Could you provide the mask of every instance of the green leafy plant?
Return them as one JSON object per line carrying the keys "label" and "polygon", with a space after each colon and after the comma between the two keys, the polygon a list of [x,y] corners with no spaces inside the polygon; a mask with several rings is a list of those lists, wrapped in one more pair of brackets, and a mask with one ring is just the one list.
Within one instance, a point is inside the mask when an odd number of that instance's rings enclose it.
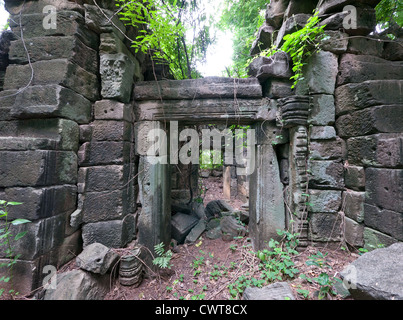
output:
{"label": "green leafy plant", "polygon": [[290,54],[293,62],[293,68],[294,74],[290,79],[294,80],[293,89],[297,84],[298,82],[304,79],[303,72],[303,68],[308,58],[315,52],[320,50],[319,46],[321,38],[324,34],[325,25],[321,26],[318,26],[320,20],[318,16],[318,12],[315,12],[313,16],[309,18],[305,26],[301,29],[291,34],[284,36],[285,41],[280,50]]}
{"label": "green leafy plant", "polygon": [[243,276],[238,277],[234,282],[229,285],[228,284],[229,293],[231,294],[232,298],[236,299],[240,297],[243,293],[247,287],[255,287],[262,288],[265,283],[266,282],[262,279],[258,279],[254,277],[251,277],[251,278],[246,275],[241,275]]}
{"label": "green leafy plant", "polygon": [[260,56],[267,56],[269,57],[279,52],[285,52],[289,54],[293,63],[293,69],[294,75],[289,79],[294,80],[292,87],[294,89],[299,82],[304,79],[303,68],[306,64],[308,59],[316,52],[320,50],[320,42],[325,39],[324,28],[327,26],[318,26],[320,20],[318,16],[318,12],[314,12],[313,16],[309,18],[305,26],[293,33],[283,36],[284,42],[280,48],[273,46],[261,52]]}
{"label": "green leafy plant", "polygon": [[250,50],[256,38],[256,31],[263,25],[265,18],[265,13],[268,1],[264,0],[228,0],[223,3],[223,10],[220,18],[218,21],[218,27],[226,31],[231,31],[233,35],[233,61],[231,65],[227,67],[225,76],[230,77],[244,78],[248,77],[247,70],[249,63]]}
{"label": "green leafy plant", "polygon": [[329,253],[322,254],[319,250],[316,255],[313,255],[309,256],[307,261],[306,262],[307,265],[309,266],[313,265],[318,267],[321,268],[326,267],[331,268],[326,259],[326,257],[328,254]]}
{"label": "green leafy plant", "polygon": [[164,247],[165,247],[164,243],[160,243],[154,247],[155,252],[158,256],[153,260],[153,264],[157,266],[162,269],[171,269],[172,266],[171,261],[173,254],[174,253],[170,250],[165,251]]}
{"label": "green leafy plant", "polygon": [[228,287],[232,298],[239,298],[247,287],[251,286],[256,287],[261,287],[268,283],[272,283],[276,281],[282,281],[286,279],[292,279],[299,273],[299,269],[295,265],[292,258],[298,253],[295,249],[299,242],[298,240],[299,234],[293,234],[287,231],[281,230],[277,230],[278,235],[282,237],[281,241],[271,239],[268,244],[269,249],[259,250],[258,252],[254,253],[260,262],[259,265],[260,277],[251,277],[246,274],[239,277],[232,283]]}
{"label": "green leafy plant", "polygon": [[380,30],[380,33],[385,35],[389,37],[390,39],[395,40],[399,33],[401,34],[403,25],[403,5],[402,1],[398,0],[382,0],[376,7],[376,14],[378,26],[376,30]]}
{"label": "green leafy plant", "polygon": [[298,289],[296,290],[298,294],[299,294],[305,299],[309,299],[309,292],[310,294],[309,290],[302,289]]}
{"label": "green leafy plant", "polygon": [[117,0],[116,4],[119,8],[119,17],[125,23],[136,27],[137,31],[137,37],[133,39],[132,45],[135,49],[151,56],[155,64],[162,60],[169,64],[169,68],[175,79],[188,79],[200,77],[200,73],[196,71],[196,62],[205,60],[208,47],[213,43],[214,38],[211,34],[211,25],[212,23],[203,8],[206,6],[205,1],[195,0],[141,0],[137,1],[127,0]]}
{"label": "green leafy plant", "polygon": [[[8,202],[4,200],[0,200],[0,247],[5,247],[4,251],[6,259],[9,259],[9,262],[1,263],[0,268],[7,268],[8,270],[7,274],[0,277],[0,282],[9,283],[11,284],[11,288],[13,287],[12,283],[13,275],[13,267],[16,263],[21,254],[15,254],[13,249],[12,243],[18,241],[26,235],[27,231],[20,231],[17,235],[13,236],[11,227],[28,223],[31,221],[24,219],[16,219],[10,222],[9,220],[9,212],[8,208],[11,206],[17,206],[23,204],[19,202]],[[0,287],[0,296],[4,293],[5,289]],[[9,293],[12,294],[16,294],[15,290],[10,288]]]}
{"label": "green leafy plant", "polygon": [[337,278],[331,278],[327,273],[323,272],[317,277],[312,279],[319,284],[320,288],[318,292],[318,296],[319,300],[325,299],[326,298],[330,296],[335,296],[338,294],[333,289],[334,286],[337,281],[341,282],[341,280]]}

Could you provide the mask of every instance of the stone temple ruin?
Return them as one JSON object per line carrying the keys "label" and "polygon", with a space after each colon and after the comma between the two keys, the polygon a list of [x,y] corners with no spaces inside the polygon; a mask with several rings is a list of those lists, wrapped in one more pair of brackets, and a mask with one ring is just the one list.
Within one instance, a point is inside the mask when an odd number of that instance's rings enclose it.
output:
{"label": "stone temple ruin", "polygon": [[[27,218],[31,223],[16,227],[28,232],[17,244],[15,249],[20,255],[13,271],[18,275],[18,291],[28,294],[42,285],[44,266],[61,267],[94,242],[113,248],[122,248],[134,240],[150,249],[162,242],[168,244],[171,239],[172,204],[183,205],[189,201],[189,190],[178,178],[186,180],[188,175],[197,182],[197,170],[181,170],[181,176],[173,165],[153,163],[142,143],[150,129],[169,130],[170,122],[177,121],[180,127],[210,124],[245,124],[256,130],[255,169],[249,179],[249,231],[255,249],[263,248],[267,240],[276,236],[276,229],[292,228],[301,232],[301,245],[336,245],[345,240],[350,246],[371,248],[381,244],[388,246],[403,240],[403,40],[391,42],[370,35],[376,24],[374,6],[380,1],[316,0],[303,1],[285,0],[272,1],[267,10],[266,21],[259,31],[250,54],[255,54],[274,44],[281,44],[283,37],[304,25],[316,7],[329,37],[305,68],[305,79],[291,90],[291,60],[283,53],[267,58],[256,59],[250,67],[250,79],[212,78],[181,81],[166,80],[165,68],[158,66],[153,70],[148,56],[133,51],[128,40],[136,35],[136,28],[125,26],[116,16],[109,22],[115,8],[111,0],[39,0],[35,1],[5,0],[6,6],[11,15],[11,30],[2,33],[0,49],[0,199],[23,202],[21,206],[10,208],[10,218]],[[356,29],[343,28],[345,5],[354,5],[358,12]],[[45,5],[53,5],[57,10],[57,29],[43,27]],[[6,261],[4,252],[0,251],[0,262]]]}

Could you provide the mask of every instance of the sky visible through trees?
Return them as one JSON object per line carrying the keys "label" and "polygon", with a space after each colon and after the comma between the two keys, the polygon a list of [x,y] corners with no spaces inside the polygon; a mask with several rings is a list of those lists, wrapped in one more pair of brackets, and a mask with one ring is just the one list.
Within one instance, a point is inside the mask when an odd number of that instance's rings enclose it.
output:
{"label": "sky visible through trees", "polygon": [[[264,21],[264,14],[268,0],[152,0],[156,3],[160,2],[169,4],[180,8],[184,12],[179,16],[179,20],[187,29],[185,36],[187,49],[192,50],[197,44],[198,35],[194,31],[199,31],[194,21],[198,20],[198,27],[201,19],[209,31],[205,35],[207,45],[201,45],[207,50],[202,56],[195,54],[194,61],[190,61],[190,70],[182,70],[183,78],[206,76],[224,76],[245,77],[245,67],[250,57],[249,52],[256,33]],[[395,29],[403,26],[403,2],[399,0],[382,0],[377,9],[378,20],[379,24],[377,29],[379,33],[395,25]],[[8,14],[4,8],[4,1],[0,0],[0,31],[7,24]],[[188,8],[193,6],[196,8],[190,14]],[[390,37],[394,38],[393,34],[384,33]],[[184,51],[182,47],[177,52]]]}

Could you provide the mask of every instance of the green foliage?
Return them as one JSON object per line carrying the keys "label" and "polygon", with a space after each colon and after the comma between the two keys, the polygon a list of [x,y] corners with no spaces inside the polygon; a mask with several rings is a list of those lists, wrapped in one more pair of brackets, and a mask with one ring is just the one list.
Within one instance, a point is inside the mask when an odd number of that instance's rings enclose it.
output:
{"label": "green foliage", "polygon": [[336,278],[330,278],[328,274],[323,272],[317,277],[313,279],[315,282],[319,284],[320,288],[318,294],[319,301],[331,295],[335,295],[337,294],[333,289],[333,287],[336,282]]}
{"label": "green foliage", "polygon": [[327,261],[326,259],[327,253],[323,254],[319,251],[318,251],[316,255],[311,255],[306,263],[309,266],[313,265],[318,267],[321,268],[326,267],[330,268],[330,266]]}
{"label": "green foliage", "polygon": [[230,294],[234,298],[239,298],[243,293],[246,288],[251,286],[260,288],[269,283],[294,278],[299,272],[292,259],[298,252],[294,249],[298,244],[298,240],[299,234],[291,234],[289,231],[277,230],[279,236],[283,237],[281,242],[271,239],[268,244],[269,249],[260,250],[255,254],[259,260],[260,278],[252,277],[245,275],[240,276],[232,283],[228,286]]}
{"label": "green foliage", "polygon": [[153,260],[153,264],[157,266],[162,269],[171,269],[172,266],[171,261],[173,254],[171,250],[169,250],[165,252],[164,246],[165,248],[165,246],[162,242],[154,247],[154,249],[155,253],[159,256]]}
{"label": "green foliage", "polygon": [[249,53],[259,27],[263,24],[265,11],[268,1],[264,0],[227,0],[217,27],[223,30],[230,30],[234,35],[233,50],[234,48],[233,64],[227,68],[227,76],[242,78],[247,78],[247,71],[246,71],[250,57]]}
{"label": "green foliage", "polygon": [[397,27],[403,28],[403,2],[400,0],[383,0],[376,6],[376,13],[378,25],[381,30],[389,29],[391,27],[392,30],[388,30],[387,33],[392,39],[396,36],[394,29],[396,30],[396,26]]}
{"label": "green foliage", "polygon": [[309,18],[306,25],[301,29],[291,34],[284,36],[285,41],[280,50],[290,54],[293,62],[293,68],[294,74],[290,79],[294,80],[293,89],[298,82],[304,79],[303,74],[303,68],[308,58],[314,53],[320,50],[319,45],[321,38],[324,34],[325,25],[319,27],[318,24],[320,20],[318,16],[318,12],[315,12],[313,16]]}
{"label": "green foliage", "polygon": [[298,253],[295,249],[295,244],[297,240],[298,234],[292,234],[286,231],[278,230],[278,234],[281,236],[285,236],[284,241],[281,243],[273,239],[269,241],[269,249],[257,252],[257,256],[261,261],[262,276],[267,282],[282,281],[286,278],[294,278],[299,272],[292,260],[293,256]]}
{"label": "green foliage", "polygon": [[[171,72],[175,79],[179,79],[196,78],[200,76],[195,67],[197,61],[203,61],[206,55],[207,49],[213,42],[213,37],[211,34],[211,22],[202,8],[206,1],[196,0],[152,0],[144,1],[116,0],[120,10],[119,14],[122,21],[138,28],[138,34],[132,45],[138,51],[151,55],[155,61],[167,61]],[[192,34],[188,30],[193,30]]]}
{"label": "green foliage", "polygon": [[[318,26],[320,20],[318,16],[318,12],[315,12],[313,16],[309,18],[305,26],[299,30],[293,33],[284,36],[284,44],[279,48],[273,46],[261,52],[259,56],[267,56],[269,57],[281,51],[289,54],[293,62],[293,69],[294,75],[289,79],[294,80],[292,88],[295,88],[299,81],[304,80],[303,68],[311,55],[320,50],[320,42],[326,38],[324,31],[325,25],[321,26]],[[248,66],[252,60],[257,58],[253,58],[248,61]]]}
{"label": "green foliage", "polygon": [[240,297],[243,293],[247,287],[255,287],[262,288],[265,283],[266,282],[262,279],[257,279],[254,277],[250,277],[246,274],[239,277],[232,283],[228,286],[229,292],[234,299],[236,299]]}
{"label": "green foliage", "polygon": [[201,150],[200,155],[200,169],[205,169],[209,170],[216,169],[221,169],[223,166],[223,159],[222,152],[217,150]]}
{"label": "green foliage", "polygon": [[[12,281],[13,275],[13,267],[17,262],[20,255],[14,253],[12,243],[18,241],[26,235],[27,231],[23,231],[14,236],[12,233],[11,226],[16,226],[28,223],[31,221],[24,219],[16,219],[10,222],[8,219],[9,213],[8,208],[11,206],[17,206],[23,204],[19,202],[8,202],[4,200],[0,200],[0,247],[4,247],[5,257],[10,260],[9,262],[1,263],[0,268],[8,268],[8,275],[0,276],[0,282],[8,283],[8,282]],[[0,287],[0,296],[4,293],[5,289]],[[12,288],[9,292],[11,294],[16,294]]]}
{"label": "green foliage", "polygon": [[[315,255],[311,255],[306,262],[306,265],[311,266],[318,268],[321,272],[318,277],[311,278],[304,274],[300,274],[299,278],[303,279],[311,284],[315,284],[320,288],[316,292],[319,300],[325,299],[337,295],[337,292],[333,289],[337,281],[338,282],[343,282],[335,276],[331,278],[327,272],[323,272],[324,268],[332,269],[327,260],[326,259],[327,253],[324,254],[319,251]],[[297,290],[298,293],[302,295],[305,299],[309,298],[309,293],[305,292],[307,290]]]}

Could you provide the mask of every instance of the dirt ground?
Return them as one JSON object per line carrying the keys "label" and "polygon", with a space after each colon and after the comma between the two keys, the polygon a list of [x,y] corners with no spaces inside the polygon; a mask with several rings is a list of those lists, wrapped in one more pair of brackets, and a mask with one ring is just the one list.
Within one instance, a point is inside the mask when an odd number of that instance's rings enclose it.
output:
{"label": "dirt ground", "polygon": [[[198,242],[194,244],[186,244],[177,247],[173,256],[171,269],[166,269],[154,274],[150,272],[151,276],[145,278],[139,287],[123,287],[117,280],[105,300],[219,300],[242,299],[241,294],[235,297],[230,294],[228,285],[235,282],[240,277],[254,277],[259,278],[260,274],[258,258],[252,251],[249,237],[226,242],[221,239],[211,240],[202,235]],[[340,272],[349,264],[358,258],[357,254],[342,250],[333,250],[308,247],[293,258],[295,265],[299,270],[300,274],[304,274],[309,278],[315,278],[325,271],[331,279]],[[321,287],[315,282],[311,283],[303,279],[297,277],[293,279],[283,279],[289,282],[294,292],[294,296],[299,300],[310,299],[317,299],[317,292]],[[213,200],[223,199],[222,178],[211,177],[204,180],[204,185],[208,187],[204,197],[204,205]],[[306,263],[312,255],[318,254],[318,250],[326,256],[322,268],[314,265],[308,266]],[[231,199],[228,203],[236,210],[240,209],[243,202],[237,199]],[[299,295],[297,290],[305,290],[309,292],[308,296]],[[330,299],[342,299],[342,296],[331,296]]]}
{"label": "dirt ground", "polygon": [[[211,177],[211,176],[207,179],[203,179],[202,178],[203,188],[207,187],[205,193],[203,197],[203,202],[205,206],[211,201],[216,200],[220,200],[224,199],[222,179],[222,177]],[[236,210],[240,210],[242,205],[244,204],[244,202],[240,200],[235,198],[231,198],[230,200],[225,200],[232,208]]]}
{"label": "dirt ground", "polygon": [[[117,276],[111,278],[111,291],[106,295],[105,300],[219,300],[242,299],[242,294],[235,296],[231,295],[228,286],[236,282],[240,277],[249,278],[253,277],[259,278],[261,274],[259,267],[259,260],[252,251],[250,240],[247,236],[241,239],[235,239],[229,242],[223,241],[222,239],[210,240],[204,234],[196,243],[181,245],[170,249],[174,252],[171,261],[172,267],[168,269],[149,271],[139,287],[122,286],[119,282]],[[358,254],[339,249],[335,250],[308,247],[293,258],[294,266],[299,269],[300,273],[311,279],[317,277],[324,272],[328,274],[329,278],[333,278],[349,264],[358,258]],[[282,279],[290,284],[297,300],[311,299],[317,299],[317,292],[320,288],[319,284],[302,279],[298,276],[292,279]],[[206,184],[208,188],[204,200],[205,206],[210,200],[222,199],[222,191],[221,178],[209,178]],[[306,264],[319,251],[325,256],[322,267]],[[57,272],[59,273],[78,268],[73,260]],[[228,203],[235,209],[239,209],[244,202],[233,199]],[[344,298],[338,295],[328,297],[332,299],[339,300]],[[115,249],[119,253],[130,250],[130,247],[125,249]],[[304,296],[296,290],[306,290]],[[7,299],[4,294],[0,300]],[[22,296],[18,299],[27,299]]]}
{"label": "dirt ground", "polygon": [[[242,276],[254,275],[259,278],[258,260],[251,250],[250,244],[247,238],[226,242],[221,239],[211,240],[203,236],[198,243],[190,245],[181,245],[173,256],[171,269],[163,270],[159,273],[144,279],[142,283],[138,288],[122,286],[117,280],[104,300],[221,300],[240,299],[242,296],[232,297],[227,286]],[[312,278],[317,277],[324,271],[331,277],[335,276],[358,257],[358,255],[340,250],[321,250],[322,254],[327,254],[324,268],[306,264],[310,257],[318,252],[318,248],[309,247],[295,256],[293,260],[300,273]],[[309,282],[298,277],[293,279],[283,279],[289,282],[294,292],[294,296],[299,300],[303,300],[307,298],[297,293],[298,289],[308,290],[310,300],[317,299],[317,292],[320,288],[318,284]],[[331,299],[340,300],[340,296],[332,296]]]}

